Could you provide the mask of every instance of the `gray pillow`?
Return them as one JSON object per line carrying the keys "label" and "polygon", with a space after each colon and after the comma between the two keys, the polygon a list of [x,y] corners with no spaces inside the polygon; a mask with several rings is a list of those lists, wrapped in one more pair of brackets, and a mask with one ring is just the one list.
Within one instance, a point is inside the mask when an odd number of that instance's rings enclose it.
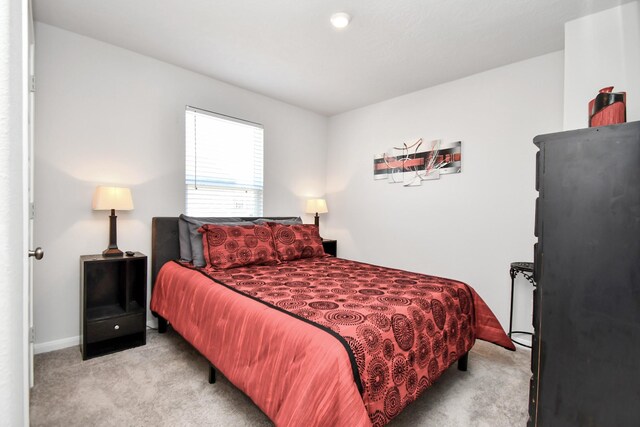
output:
{"label": "gray pillow", "polygon": [[199,227],[205,224],[216,223],[234,223],[230,225],[251,225],[251,222],[244,222],[238,217],[190,217],[182,214],[179,218],[179,232],[180,254],[180,259],[187,262],[194,261],[195,265],[201,267],[205,265],[202,243],[202,236],[196,231]]}
{"label": "gray pillow", "polygon": [[267,222],[272,222],[280,224],[289,225],[293,225],[302,224],[303,222],[301,218],[299,217],[290,217],[292,218],[282,219],[260,218],[253,220],[253,223],[259,224],[263,224]]}
{"label": "gray pillow", "polygon": [[192,259],[192,255],[190,238],[187,221],[183,220],[182,215],[179,218],[179,236],[180,256],[180,260],[187,262],[190,262]]}

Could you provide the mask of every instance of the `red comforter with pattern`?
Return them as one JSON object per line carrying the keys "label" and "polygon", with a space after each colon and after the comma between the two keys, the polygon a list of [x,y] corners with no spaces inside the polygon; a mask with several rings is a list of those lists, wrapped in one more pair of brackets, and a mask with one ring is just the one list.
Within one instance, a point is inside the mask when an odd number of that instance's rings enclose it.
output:
{"label": "red comforter with pattern", "polygon": [[477,338],[493,342],[506,348],[515,349],[491,311],[471,287],[458,281],[382,267],[331,257],[321,257],[297,260],[273,266],[253,266],[222,270],[208,268],[196,269],[171,261],[161,269],[153,291],[151,309],[169,321],[175,329],[210,361],[232,382],[249,396],[279,426],[353,426],[384,425],[429,387],[445,370],[470,350]]}

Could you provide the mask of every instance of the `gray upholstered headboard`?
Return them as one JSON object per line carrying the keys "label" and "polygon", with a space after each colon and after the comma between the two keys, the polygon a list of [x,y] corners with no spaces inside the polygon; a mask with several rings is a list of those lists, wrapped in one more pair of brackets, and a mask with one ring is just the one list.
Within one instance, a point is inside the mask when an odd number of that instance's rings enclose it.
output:
{"label": "gray upholstered headboard", "polygon": [[[157,275],[161,267],[168,261],[179,259],[180,255],[178,217],[152,217],[152,224],[151,285],[153,289]],[[251,221],[260,218],[266,218],[280,220],[290,220],[297,217],[242,217],[241,220]]]}

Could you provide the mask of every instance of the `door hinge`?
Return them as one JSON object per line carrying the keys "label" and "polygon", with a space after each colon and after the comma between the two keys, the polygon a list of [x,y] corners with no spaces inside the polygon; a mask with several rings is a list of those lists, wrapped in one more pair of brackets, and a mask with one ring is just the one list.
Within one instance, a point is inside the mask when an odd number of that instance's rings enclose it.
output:
{"label": "door hinge", "polygon": [[35,216],[35,203],[31,202],[29,206],[29,219],[33,220]]}
{"label": "door hinge", "polygon": [[29,342],[31,343],[35,343],[35,329],[34,327],[30,327],[29,338]]}
{"label": "door hinge", "polygon": [[35,75],[30,75],[29,82],[29,88],[30,92],[35,92],[36,90]]}

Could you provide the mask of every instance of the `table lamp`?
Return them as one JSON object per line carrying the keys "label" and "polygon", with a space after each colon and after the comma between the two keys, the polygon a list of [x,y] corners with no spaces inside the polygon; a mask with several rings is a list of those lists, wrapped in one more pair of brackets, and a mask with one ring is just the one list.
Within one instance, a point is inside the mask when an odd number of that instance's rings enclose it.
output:
{"label": "table lamp", "polygon": [[328,213],[327,205],[325,199],[309,199],[306,203],[306,213],[315,213],[315,225],[319,228],[319,213]]}
{"label": "table lamp", "polygon": [[110,230],[109,245],[107,249],[103,251],[102,256],[109,257],[122,256],[123,252],[117,248],[117,217],[114,210],[133,210],[133,203],[130,189],[123,187],[114,187],[98,186],[95,191],[93,198],[92,206],[93,210],[110,210]]}

